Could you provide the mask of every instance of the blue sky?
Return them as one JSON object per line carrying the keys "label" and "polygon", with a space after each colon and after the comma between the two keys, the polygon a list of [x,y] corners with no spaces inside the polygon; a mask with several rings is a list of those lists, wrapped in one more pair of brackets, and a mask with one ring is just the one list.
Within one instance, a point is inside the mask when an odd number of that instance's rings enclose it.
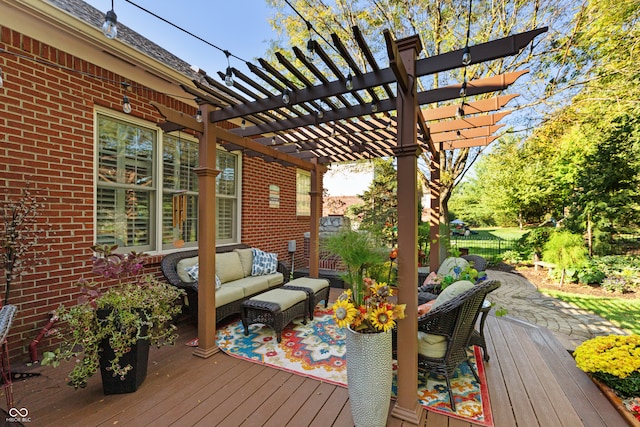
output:
{"label": "blue sky", "polygon": [[[268,19],[275,14],[275,10],[267,6],[265,0],[131,0],[136,4],[213,44],[241,58],[254,62],[255,58],[264,56],[271,40],[275,40],[277,36],[268,23]],[[119,22],[134,30],[187,62],[204,70],[210,75],[214,75],[217,71],[224,71],[228,65],[224,53],[177,29],[123,0],[115,0],[114,7]],[[105,12],[111,9],[111,0],[83,0],[96,8]],[[249,72],[243,62],[230,57],[231,65],[244,72]]]}

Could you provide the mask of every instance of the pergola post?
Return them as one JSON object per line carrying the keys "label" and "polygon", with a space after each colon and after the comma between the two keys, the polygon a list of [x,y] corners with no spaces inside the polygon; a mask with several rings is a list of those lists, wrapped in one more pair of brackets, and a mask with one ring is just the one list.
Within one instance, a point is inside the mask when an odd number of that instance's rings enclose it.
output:
{"label": "pergola post", "polygon": [[[430,196],[429,225],[430,225],[429,234],[429,262],[430,272],[437,271],[440,264],[440,187],[440,149],[432,151],[429,165],[430,173],[430,180],[429,184]],[[437,145],[441,147],[441,143]]]}
{"label": "pergola post", "polygon": [[417,365],[417,285],[418,270],[417,211],[418,206],[417,193],[417,159],[422,150],[417,141],[417,114],[418,110],[415,65],[417,54],[423,49],[418,35],[395,41],[390,41],[395,62],[398,76],[397,102],[398,120],[397,146],[393,149],[397,159],[398,203],[398,303],[406,305],[406,318],[398,321],[397,350],[398,361],[397,388],[397,399],[392,412],[393,416],[417,425],[422,415],[423,408],[417,401],[418,376]]}
{"label": "pergola post", "polygon": [[[207,358],[220,351],[216,344],[215,274],[216,238],[216,178],[220,171],[216,169],[216,160],[217,126],[208,120],[204,123],[204,131],[199,137],[199,166],[193,171],[198,175],[199,195],[198,213],[199,223],[198,235],[199,257],[198,310],[198,346],[194,352],[196,356]],[[206,104],[201,106],[203,115],[207,117],[211,107]]]}
{"label": "pergola post", "polygon": [[311,189],[310,193],[311,201],[310,223],[309,256],[309,277],[319,278],[319,225],[322,214],[323,168],[319,166],[316,159],[311,159],[314,167],[311,171]]}

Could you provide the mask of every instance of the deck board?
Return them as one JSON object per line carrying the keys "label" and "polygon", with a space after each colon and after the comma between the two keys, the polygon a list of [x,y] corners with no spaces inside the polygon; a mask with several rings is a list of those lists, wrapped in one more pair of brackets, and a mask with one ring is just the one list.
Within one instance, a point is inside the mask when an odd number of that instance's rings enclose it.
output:
{"label": "deck board", "polygon": [[[90,379],[88,387],[77,391],[66,385],[65,378],[69,365],[57,369],[38,366],[28,368],[14,363],[14,371],[34,370],[44,375],[14,382],[15,406],[28,408],[32,426],[144,426],[222,425],[227,426],[309,426],[320,427],[353,425],[346,388],[318,381],[235,358],[220,352],[205,360],[193,355],[193,349],[181,344],[196,333],[193,325],[181,324],[179,330],[184,340],[175,346],[158,349],[152,348],[148,376],[141,388],[133,394],[104,396],[99,376]],[[491,359],[485,366],[495,427],[536,426],[621,427],[627,424],[585,374],[576,368],[572,358],[549,331],[507,319],[489,315],[486,325],[486,338]],[[424,410],[420,423],[420,427],[473,427],[477,425]],[[389,427],[409,427],[409,423],[390,417]]]}

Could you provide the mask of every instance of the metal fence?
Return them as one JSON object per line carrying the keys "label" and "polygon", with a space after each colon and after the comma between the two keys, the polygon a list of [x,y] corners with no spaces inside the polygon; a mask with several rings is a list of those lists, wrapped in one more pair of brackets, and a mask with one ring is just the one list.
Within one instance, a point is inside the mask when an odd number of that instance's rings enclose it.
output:
{"label": "metal fence", "polygon": [[509,250],[513,250],[518,239],[509,239],[494,237],[483,237],[471,235],[469,236],[457,236],[455,235],[450,237],[450,241],[451,247],[456,248],[462,251],[466,249],[469,254],[474,254],[482,256],[487,259],[499,260],[504,252]]}

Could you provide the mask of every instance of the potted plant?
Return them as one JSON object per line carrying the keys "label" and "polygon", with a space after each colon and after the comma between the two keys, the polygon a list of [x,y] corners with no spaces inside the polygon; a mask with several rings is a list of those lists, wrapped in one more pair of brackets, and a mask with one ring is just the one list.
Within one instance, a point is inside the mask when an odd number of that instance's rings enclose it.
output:
{"label": "potted plant", "polygon": [[[615,393],[605,393],[611,400],[620,400],[628,412],[623,414],[629,421],[635,419],[635,425],[640,423],[640,335],[633,334],[629,335],[616,335],[600,336],[585,341],[577,347],[573,354],[578,368],[587,373],[599,383],[604,385]],[[616,408],[622,406],[617,403]]]}
{"label": "potted plant", "polygon": [[89,379],[101,367],[104,394],[113,394],[133,392],[139,387],[146,375],[149,344],[159,346],[173,344],[177,336],[175,326],[171,323],[180,310],[180,306],[176,303],[185,292],[180,289],[159,281],[152,276],[142,274],[144,254],[133,252],[126,254],[115,253],[117,246],[99,245],[93,247],[93,272],[105,279],[114,279],[117,283],[103,291],[99,290],[99,283],[92,280],[81,279],[78,284],[82,293],[77,305],[70,307],[61,306],[56,313],[64,327],[58,330],[57,335],[61,340],[60,346],[53,351],[44,353],[42,364],[56,366],[63,360],[75,360],[75,364],[69,375],[69,384],[77,388],[85,388]]}
{"label": "potted plant", "polygon": [[333,306],[334,318],[339,327],[347,327],[346,342],[347,349],[346,356],[349,397],[352,414],[356,426],[386,426],[392,382],[392,330],[395,326],[395,321],[404,317],[405,305],[394,304],[390,299],[393,294],[392,288],[385,282],[378,283],[373,279],[366,277],[367,268],[384,261],[385,257],[383,251],[374,247],[367,235],[353,231],[344,231],[327,239],[326,249],[340,256],[347,270],[342,276],[349,287],[336,301]]}

